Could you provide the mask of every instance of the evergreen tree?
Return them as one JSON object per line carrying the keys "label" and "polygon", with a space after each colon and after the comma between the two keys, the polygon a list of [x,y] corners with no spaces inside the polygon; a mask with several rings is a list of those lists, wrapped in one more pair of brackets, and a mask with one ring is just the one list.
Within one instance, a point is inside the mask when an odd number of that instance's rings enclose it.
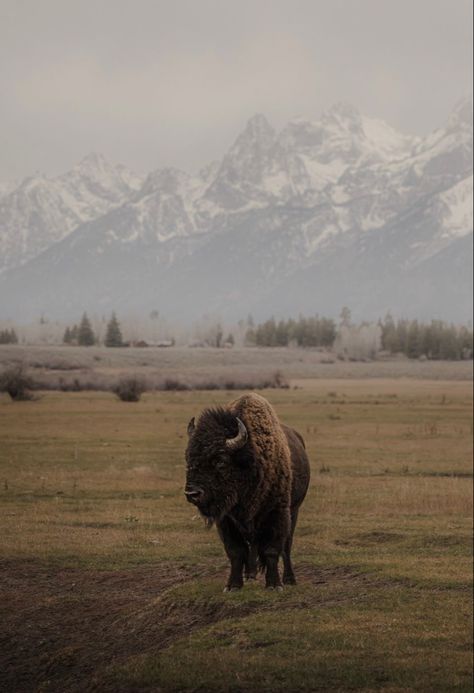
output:
{"label": "evergreen tree", "polygon": [[107,325],[105,340],[105,346],[110,347],[119,347],[123,346],[123,341],[120,326],[116,316],[115,312],[113,312],[110,320]]}
{"label": "evergreen tree", "polygon": [[94,345],[95,341],[95,337],[89,320],[86,313],[84,313],[81,320],[78,330],[77,338],[79,346],[89,346]]}
{"label": "evergreen tree", "polygon": [[64,333],[63,338],[63,343],[68,344],[70,344],[72,340],[71,335],[71,331],[69,327],[70,326],[67,326]]}
{"label": "evergreen tree", "polygon": [[219,322],[216,327],[215,344],[216,348],[220,348],[222,344],[223,335],[223,331],[221,326]]}
{"label": "evergreen tree", "polygon": [[9,330],[5,329],[0,331],[0,344],[18,344],[18,338],[16,333],[13,328]]}
{"label": "evergreen tree", "polygon": [[245,344],[249,346],[255,346],[257,342],[256,341],[256,333],[254,329],[253,328],[249,328],[246,332],[245,337]]}
{"label": "evergreen tree", "polygon": [[408,327],[406,343],[406,353],[409,358],[417,358],[421,355],[420,352],[420,333],[418,321],[414,320],[410,322]]}
{"label": "evergreen tree", "polygon": [[288,343],[288,335],[287,326],[285,322],[281,320],[276,327],[275,334],[275,342],[277,346],[286,346]]}

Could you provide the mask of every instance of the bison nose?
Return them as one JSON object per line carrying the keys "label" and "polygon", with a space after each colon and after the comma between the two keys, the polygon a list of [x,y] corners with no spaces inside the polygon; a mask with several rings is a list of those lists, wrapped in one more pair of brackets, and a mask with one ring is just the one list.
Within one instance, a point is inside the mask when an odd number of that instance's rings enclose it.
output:
{"label": "bison nose", "polygon": [[204,491],[202,489],[195,487],[190,487],[185,489],[184,493],[188,501],[197,504],[202,499],[204,495]]}

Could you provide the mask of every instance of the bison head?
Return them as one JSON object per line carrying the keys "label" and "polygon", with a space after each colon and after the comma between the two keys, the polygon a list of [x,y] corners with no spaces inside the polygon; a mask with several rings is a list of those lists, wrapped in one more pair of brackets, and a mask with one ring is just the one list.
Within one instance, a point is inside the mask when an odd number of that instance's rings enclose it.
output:
{"label": "bison head", "polygon": [[252,460],[247,444],[248,436],[246,428],[242,421],[226,410],[219,408],[202,412],[197,425],[193,418],[188,425],[189,439],[186,454],[187,468],[185,494],[188,501],[194,504],[210,524],[232,509],[244,495],[250,479],[253,475]]}

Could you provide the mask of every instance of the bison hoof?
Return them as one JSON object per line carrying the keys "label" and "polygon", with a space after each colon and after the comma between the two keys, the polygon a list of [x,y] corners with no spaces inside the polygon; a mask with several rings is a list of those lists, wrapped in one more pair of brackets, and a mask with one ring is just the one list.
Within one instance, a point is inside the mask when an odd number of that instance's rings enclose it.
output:
{"label": "bison hoof", "polygon": [[225,593],[233,591],[237,591],[241,589],[241,587],[239,586],[235,586],[235,585],[233,586],[225,586],[223,590],[224,594]]}
{"label": "bison hoof", "polygon": [[275,590],[281,592],[283,591],[283,586],[281,585],[272,586],[274,585],[268,585],[267,584],[266,589],[271,590]]}
{"label": "bison hoof", "polygon": [[283,583],[286,585],[296,585],[296,579],[294,575],[290,575],[288,576],[284,576],[283,579]]}

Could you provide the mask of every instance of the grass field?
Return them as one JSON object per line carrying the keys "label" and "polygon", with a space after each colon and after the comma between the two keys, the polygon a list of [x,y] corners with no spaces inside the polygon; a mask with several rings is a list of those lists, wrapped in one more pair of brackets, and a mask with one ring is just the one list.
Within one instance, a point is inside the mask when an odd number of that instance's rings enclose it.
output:
{"label": "grass field", "polygon": [[46,393],[36,401],[14,403],[0,395],[0,491],[2,526],[0,569],[0,688],[6,691],[376,691],[471,691],[472,467],[472,383],[468,381],[402,379],[340,380],[319,379],[298,381],[299,388],[264,392],[284,420],[304,434],[312,464],[312,480],[296,533],[294,555],[298,585],[278,593],[265,591],[261,579],[238,592],[222,594],[227,564],[215,530],[208,531],[183,496],[186,421],[206,406],[234,398],[236,393],[168,392],[146,394],[139,403],[122,403],[107,392]]}

